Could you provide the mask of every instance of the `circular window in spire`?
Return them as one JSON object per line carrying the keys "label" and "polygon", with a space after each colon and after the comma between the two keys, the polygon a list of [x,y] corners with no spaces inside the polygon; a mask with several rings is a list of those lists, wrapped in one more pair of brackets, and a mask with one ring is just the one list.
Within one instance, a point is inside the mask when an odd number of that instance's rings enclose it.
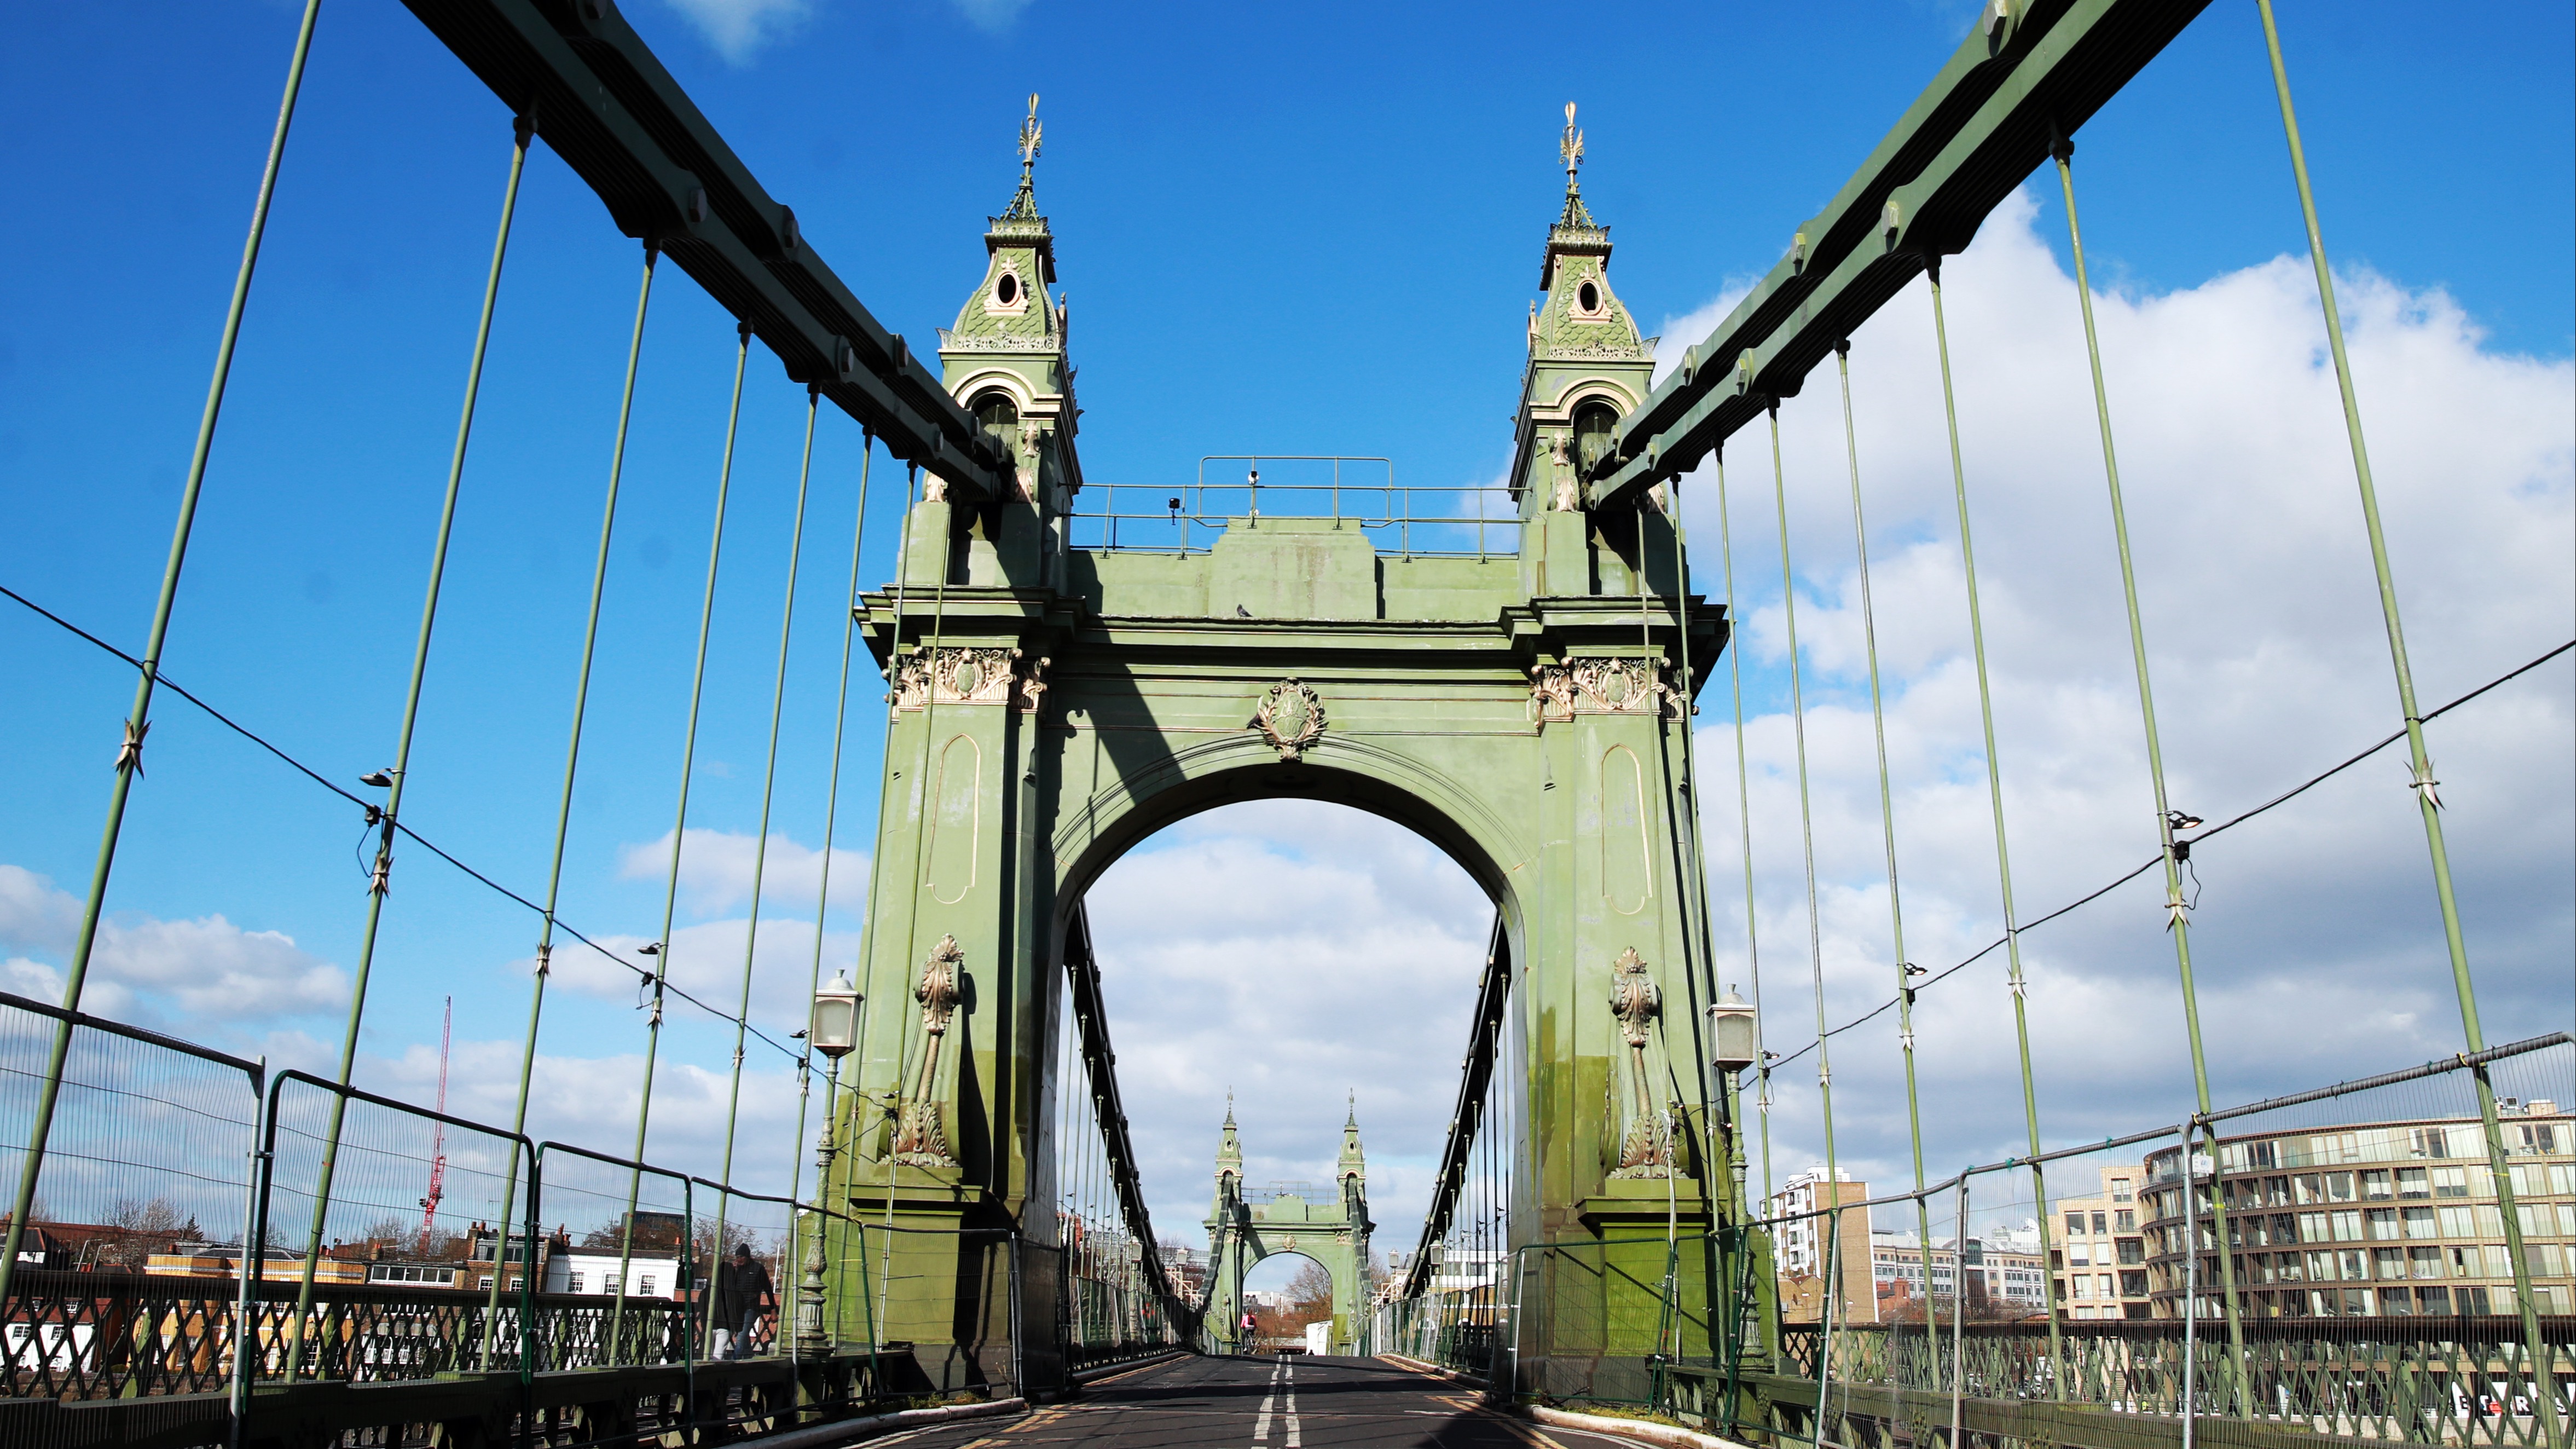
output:
{"label": "circular window in spire", "polygon": [[1014,273],[1006,271],[1000,275],[995,284],[994,295],[997,304],[1005,307],[1014,306],[1021,300],[1021,283]]}
{"label": "circular window in spire", "polygon": [[1579,285],[1576,295],[1577,309],[1586,314],[1597,314],[1601,309],[1601,294],[1597,285],[1588,280]]}

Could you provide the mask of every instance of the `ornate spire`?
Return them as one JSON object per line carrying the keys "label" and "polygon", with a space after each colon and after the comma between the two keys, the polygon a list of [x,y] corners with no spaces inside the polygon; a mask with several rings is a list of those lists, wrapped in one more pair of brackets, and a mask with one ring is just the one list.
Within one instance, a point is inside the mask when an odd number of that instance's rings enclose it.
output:
{"label": "ornate spire", "polygon": [[1039,95],[1033,92],[1028,99],[1028,113],[1019,130],[1018,145],[1021,164],[1021,174],[1017,192],[999,221],[1035,221],[1044,224],[1035,207],[1033,191],[1033,164],[1041,152],[1042,126],[1037,117]]}
{"label": "ornate spire", "polygon": [[1576,105],[1570,101],[1565,108],[1566,121],[1558,149],[1566,171],[1566,190],[1563,210],[1549,230],[1542,268],[1541,290],[1553,288],[1559,259],[1570,256],[1608,257],[1611,249],[1607,228],[1594,221],[1579,190],[1579,170],[1585,157],[1584,135],[1574,124]]}
{"label": "ornate spire", "polygon": [[1565,207],[1557,226],[1561,228],[1597,229],[1580,195],[1578,173],[1584,158],[1584,137],[1574,122],[1577,108],[1575,103],[1567,102],[1564,111],[1566,121],[1560,142],[1560,154],[1565,166],[1567,178]]}
{"label": "ornate spire", "polygon": [[1337,1179],[1346,1180],[1354,1177],[1365,1178],[1365,1160],[1356,1119],[1354,1091],[1350,1099],[1350,1109],[1346,1122],[1336,1173]]}

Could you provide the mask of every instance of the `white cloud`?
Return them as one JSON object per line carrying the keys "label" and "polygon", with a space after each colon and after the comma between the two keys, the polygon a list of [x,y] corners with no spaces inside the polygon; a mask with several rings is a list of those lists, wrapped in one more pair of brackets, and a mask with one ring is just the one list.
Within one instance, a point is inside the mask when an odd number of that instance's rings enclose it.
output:
{"label": "white cloud", "polygon": [[998,35],[1007,31],[1032,0],[952,0],[960,13],[973,25],[988,34]]}
{"label": "white cloud", "polygon": [[[749,901],[760,842],[752,834],[693,827],[685,833],[680,876],[691,910],[702,913],[735,910]],[[762,899],[768,904],[812,911],[822,874],[822,851],[796,842],[783,832],[771,832],[760,874]],[[865,908],[869,856],[863,852],[835,846],[831,858],[831,905],[855,913]],[[670,868],[672,836],[667,832],[655,841],[623,847],[618,872],[623,879],[664,880]]]}
{"label": "white cloud", "polygon": [[[173,1008],[184,1018],[241,1021],[338,1009],[346,1005],[350,982],[342,969],[311,956],[282,932],[245,930],[219,914],[176,921],[125,913],[101,921],[84,992],[83,1009],[108,1016]],[[47,999],[59,999],[64,981],[59,960],[74,947],[81,902],[43,877],[13,865],[0,865],[0,949],[32,953],[0,961],[12,991]],[[50,964],[35,956],[59,958]]]}
{"label": "white cloud", "polygon": [[710,44],[732,65],[746,65],[764,45],[783,37],[809,17],[813,10],[812,0],[666,0],[697,27]]}
{"label": "white cloud", "polygon": [[[2096,297],[2172,804],[2216,820],[2268,798],[2392,730],[2398,714],[2331,365],[2306,260],[2287,256],[2172,293]],[[2142,730],[2074,288],[2016,198],[1944,272],[2020,909],[2026,921],[2094,889],[2155,853]],[[2358,272],[2338,281],[2422,704],[2435,705],[2565,641],[2576,605],[2569,431],[2576,377],[2568,362],[2497,354],[2448,296]],[[2456,1050],[2460,1029],[2402,752],[2392,751],[2201,849],[2193,964],[2215,1095],[2222,1103],[2402,1065]],[[1911,959],[1938,969],[1993,940],[2000,922],[1954,504],[1928,304],[1920,282],[1854,335],[1851,370]],[[1780,412],[1807,699],[1827,1013],[1836,1025],[1885,1000],[1895,980],[1839,391],[1830,358]],[[2562,660],[2430,726],[2490,1041],[2571,1017],[2570,667]],[[2193,1090],[2160,885],[2154,873],[2024,939],[2044,1133],[2058,1142],[2173,1119]],[[1770,441],[1759,425],[1734,438],[1730,470],[1768,1030],[1775,1049],[1794,1050],[1814,1034]],[[2020,1150],[2022,1129],[2011,1013],[2000,951],[1922,996],[1915,1019],[1937,1162]],[[1894,1013],[1834,1040],[1837,1131],[1844,1165],[1885,1179],[1905,1157]],[[1727,979],[1747,976],[1727,675],[1702,696],[1700,744],[1714,906]],[[1776,1164],[1783,1173],[1819,1152],[1812,1055],[1782,1075]],[[1687,486],[1698,588],[1722,592],[1713,469]]]}
{"label": "white cloud", "polygon": [[[1159,1229],[1196,1238],[1223,1091],[1235,1088],[1252,1177],[1315,1178],[1329,1171],[1344,1086],[1357,1084],[1385,1245],[1414,1232],[1446,1122],[1489,905],[1460,872],[1401,828],[1324,806],[1280,803],[1207,815],[1154,840],[1108,872],[1090,898],[1125,1094]],[[2215,820],[2268,798],[2390,731],[2397,712],[2332,372],[2305,260],[2285,257],[2173,293],[2097,297],[2172,801]],[[2022,918],[2050,912],[2152,856],[2155,847],[2135,686],[2074,289],[2016,198],[1944,274]],[[2420,690],[2433,705],[2565,641],[2575,606],[2571,364],[2495,353],[2447,296],[2355,272],[2342,294]],[[2448,1054],[2460,1032],[2403,756],[2390,752],[2200,850],[2194,964],[2215,1097],[2235,1102]],[[1856,334],[1851,364],[1910,958],[1938,970],[1994,940],[2000,920],[1942,398],[1921,283]],[[1808,712],[1827,1020],[1840,1025],[1886,1000],[1895,980],[1839,391],[1829,362],[1780,414]],[[2576,924],[2570,667],[2564,659],[2431,726],[2490,1041],[2566,1023]],[[2057,1144],[2176,1119],[2193,1099],[2175,964],[2153,873],[2023,940],[2043,1136]],[[1730,456],[1768,1037],[1786,1053],[1815,1034],[1768,429],[1740,433]],[[1933,1171],[2024,1149],[2013,1013],[2000,950],[1921,995],[1914,1017]],[[1838,1152],[1844,1167],[1886,1185],[1908,1170],[1905,1100],[1893,1012],[1833,1039]],[[1721,979],[1748,983],[1726,670],[1701,697],[1700,764]],[[1822,1151],[1812,1053],[1781,1073],[1772,1128],[1778,1177]],[[1713,472],[1686,488],[1697,587],[1722,592]],[[1741,285],[1664,327],[1667,366],[1730,309]],[[2459,1104],[2428,1086],[2403,1111]]]}
{"label": "white cloud", "polygon": [[1158,1231],[1197,1241],[1225,1092],[1234,1091],[1251,1179],[1329,1181],[1340,1141],[1345,1091],[1353,1091],[1370,1159],[1372,1212],[1401,1236],[1425,1209],[1493,909],[1481,890],[1443,853],[1403,828],[1354,810],[1311,802],[1269,801],[1223,809],[1174,829],[1118,862],[1093,888],[1087,900],[1124,1097]]}

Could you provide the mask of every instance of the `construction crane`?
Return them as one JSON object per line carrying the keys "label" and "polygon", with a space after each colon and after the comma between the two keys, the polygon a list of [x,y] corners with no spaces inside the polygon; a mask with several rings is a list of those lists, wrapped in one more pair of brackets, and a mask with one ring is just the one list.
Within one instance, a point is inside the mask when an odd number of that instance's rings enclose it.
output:
{"label": "construction crane", "polygon": [[[444,1121],[435,1119],[431,1168],[425,1197],[419,1201],[424,1210],[420,1231],[419,1252],[423,1258],[429,1254],[436,1214],[443,1195],[443,1181],[446,1158],[443,1145]],[[452,1021],[452,996],[449,996],[443,1011],[439,1077],[435,1110],[443,1117],[447,1088]]]}

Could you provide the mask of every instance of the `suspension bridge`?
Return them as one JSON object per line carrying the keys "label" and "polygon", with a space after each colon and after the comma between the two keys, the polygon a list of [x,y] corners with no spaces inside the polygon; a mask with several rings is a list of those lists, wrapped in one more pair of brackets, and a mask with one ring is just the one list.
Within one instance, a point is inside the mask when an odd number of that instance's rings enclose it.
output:
{"label": "suspension bridge", "polygon": [[[2427,726],[2576,644],[2450,699],[2420,698],[2272,0],[2257,1],[2391,669],[2390,734],[2286,792],[2213,824],[2169,800],[2120,453],[2077,202],[2081,129],[2197,18],[2192,0],[1993,0],[1887,135],[1816,215],[1782,224],[1777,263],[1659,373],[1655,340],[1611,287],[1609,232],[1582,193],[1586,139],[1567,105],[1507,475],[1487,489],[1399,485],[1383,457],[1201,459],[1187,483],[1089,483],[1054,231],[1038,200],[1043,124],[1033,95],[1018,134],[1018,182],[982,237],[988,261],[934,347],[881,323],[609,0],[406,0],[510,122],[504,192],[477,319],[406,689],[387,768],[335,780],[160,669],[321,7],[307,0],[193,448],[159,595],[139,651],[85,632],[27,595],[8,597],[134,674],[100,845],[57,1001],[0,996],[0,1182],[15,1192],[0,1250],[0,1431],[24,1445],[841,1443],[918,1431],[918,1442],[1558,1443],[1588,1409],[1751,1444],[2241,1448],[2322,1441],[2564,1446],[2576,1410],[2576,1036],[2554,1028],[2490,1042],[2480,1017]],[[1391,1224],[1378,1268],[1356,1111],[1329,1186],[1246,1183],[1231,1109],[1218,1140],[1203,1256],[1174,1255],[1139,1170],[1085,896],[1157,830],[1250,799],[1332,801],[1394,820],[1439,846],[1493,903],[1450,1119],[1420,1223]],[[2161,880],[2194,1088],[2190,1111],[2107,1140],[2066,1146],[2045,1120],[2026,1007],[2022,936],[2121,883],[2072,903],[2017,898],[1972,526],[1979,460],[1962,443],[1942,265],[2018,188],[2053,188],[2067,224]],[[622,391],[543,883],[508,885],[405,820],[416,729],[525,165],[541,144],[640,246]],[[745,391],[758,350],[803,396],[801,459],[752,869],[755,932],[817,436],[834,411],[862,431],[805,1030],[784,1041],[756,1026],[748,944],[734,990],[711,1000],[674,982],[682,847]],[[110,1019],[84,998],[156,711],[184,707],[274,756],[365,819],[370,873],[337,1072],[295,1071]],[[2249,1103],[2216,1100],[2204,1058],[2186,877],[2193,847],[2383,752],[2401,750],[2458,1017],[2457,1053]],[[722,461],[658,934],[635,948],[561,909],[646,322],[672,268],[736,320]],[[1945,432],[1922,440],[1955,493],[2000,936],[1937,970],[1907,955],[1850,338],[1870,317],[1922,309],[1936,337]],[[1824,409],[1847,445],[1842,485],[1818,494],[1849,508],[1877,775],[1910,1173],[1894,1190],[1847,1189],[1838,1157],[1783,409]],[[538,924],[513,1115],[506,1124],[399,1101],[354,1081],[384,907],[402,873],[436,860],[500,894]],[[1737,568],[1768,570],[1773,541],[1734,535],[1727,463],[1780,519],[1806,939],[1785,946],[1755,898]],[[1992,1115],[1991,1105],[1918,1098],[1914,1011],[1921,993],[1998,952],[2018,1051],[2013,1158],[1936,1179],[1925,1167],[1924,1113]],[[646,1005],[633,1135],[618,1141],[539,1140],[529,1100],[557,964],[576,954],[626,973]],[[722,1152],[711,1176],[657,1157],[655,1075],[673,1013],[718,1023],[734,1043]],[[1314,1256],[1332,1279],[1327,1362],[1247,1360],[1244,1273],[1264,1256]],[[1812,1055],[1822,1138],[1820,1171],[1775,1180],[1771,1115],[1792,1066]],[[854,954],[823,933],[835,834],[863,842],[868,907]],[[746,1053],[775,1050],[799,1085],[793,1127],[743,1109]],[[862,573],[868,490],[902,497],[890,579]],[[1721,532],[1700,554],[1681,523],[1684,486],[1713,488]],[[1731,712],[1732,757],[1708,767],[1694,722],[1704,708]],[[852,716],[880,710],[870,827]],[[1743,885],[1746,940],[1722,940],[1711,891]],[[753,1158],[792,1163],[785,1192],[759,1192]],[[170,1205],[167,1221],[110,1221],[135,1196]]]}

